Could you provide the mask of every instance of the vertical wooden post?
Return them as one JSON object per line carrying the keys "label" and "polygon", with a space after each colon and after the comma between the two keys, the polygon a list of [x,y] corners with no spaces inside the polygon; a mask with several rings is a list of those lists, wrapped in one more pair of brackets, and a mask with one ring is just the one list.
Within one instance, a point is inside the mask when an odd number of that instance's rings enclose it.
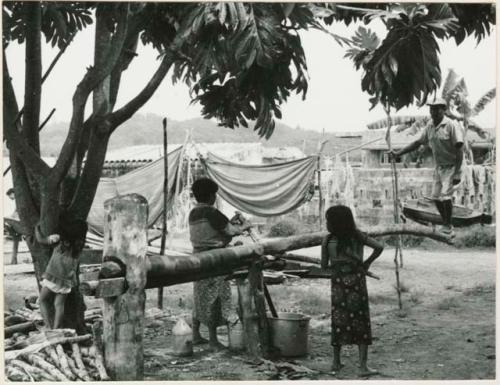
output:
{"label": "vertical wooden post", "polygon": [[256,311],[259,334],[259,341],[263,356],[268,357],[270,350],[270,329],[266,311],[266,301],[265,297],[263,276],[262,269],[262,262],[259,261],[252,263],[249,269],[248,279]]}
{"label": "vertical wooden post", "polygon": [[239,308],[243,329],[246,353],[251,357],[255,358],[262,357],[262,351],[259,342],[258,323],[256,317],[256,312],[251,293],[250,283],[247,278],[237,278],[236,282],[237,282]]}
{"label": "vertical wooden post", "polygon": [[266,312],[262,270],[262,265],[258,262],[254,262],[249,269],[248,278],[237,278],[239,309],[243,327],[244,338],[247,353],[251,358],[267,357],[270,352],[270,330]]}
{"label": "vertical wooden post", "polygon": [[[321,155],[325,145],[328,141],[326,140],[319,144],[318,149],[317,171],[318,175],[318,186],[319,198],[318,196],[319,202],[318,206],[319,216],[319,230],[321,231],[323,228],[323,210],[324,212],[323,203],[323,199],[321,187]],[[323,137],[324,135],[324,128],[323,130]]]}
{"label": "vertical wooden post", "polygon": [[147,245],[147,232],[148,204],[145,198],[137,194],[131,194],[107,200],[104,205],[106,214],[104,233],[104,257],[112,256],[121,260],[126,265],[126,273],[127,291],[123,294],[116,297],[104,298],[103,320],[104,354],[106,369],[113,380],[143,380],[143,325],[145,305],[145,290],[148,261],[146,257]]}
{"label": "vertical wooden post", "polygon": [[18,254],[19,244],[22,239],[22,237],[17,234],[14,234],[12,238],[13,242],[12,256],[11,260],[11,264],[16,265],[18,264]]}
{"label": "vertical wooden post", "polygon": [[[163,124],[163,131],[164,163],[164,172],[163,195],[163,204],[162,227],[162,233],[160,249],[160,254],[163,255],[165,251],[165,247],[167,232],[167,216],[168,194],[168,150],[167,127],[167,118],[164,118],[162,122]],[[163,309],[163,287],[159,287],[158,292],[157,305],[159,309]]]}
{"label": "vertical wooden post", "polygon": [[[394,221],[396,224],[399,223],[399,200],[398,177],[396,163],[394,157],[390,155],[390,159],[392,171],[393,199],[394,203]],[[400,311],[402,308],[401,291],[399,270],[398,259],[399,254],[401,267],[403,262],[402,251],[402,239],[400,233],[397,236],[397,245],[395,249],[395,255],[394,259],[396,280],[396,287],[398,298],[398,304]],[[390,113],[390,108],[388,105],[384,107],[387,117],[387,126],[386,140],[388,147],[389,153],[392,153],[391,133],[392,119]]]}

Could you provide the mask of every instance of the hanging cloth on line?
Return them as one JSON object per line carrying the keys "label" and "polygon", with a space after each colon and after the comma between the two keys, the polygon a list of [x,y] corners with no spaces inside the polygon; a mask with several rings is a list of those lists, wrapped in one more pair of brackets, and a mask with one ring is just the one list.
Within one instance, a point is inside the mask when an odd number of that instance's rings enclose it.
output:
{"label": "hanging cloth on line", "polygon": [[[104,210],[104,202],[109,199],[122,195],[134,193],[144,196],[148,202],[149,208],[148,223],[148,227],[151,227],[163,213],[163,204],[164,158],[162,157],[155,161],[121,176],[114,178],[101,178],[97,188],[95,197],[90,211],[87,220],[90,230],[97,234],[102,236],[104,228],[105,211]],[[174,201],[175,183],[182,151],[182,146],[168,153],[168,193],[167,210],[171,210]]]}
{"label": "hanging cloth on line", "polygon": [[311,197],[314,185],[314,174],[318,157],[312,156],[283,163],[267,165],[242,165],[230,162],[209,153],[206,159],[202,159],[202,163],[209,177],[219,185],[219,194],[223,199],[236,208],[246,213],[264,217],[280,215],[291,211],[297,208]]}

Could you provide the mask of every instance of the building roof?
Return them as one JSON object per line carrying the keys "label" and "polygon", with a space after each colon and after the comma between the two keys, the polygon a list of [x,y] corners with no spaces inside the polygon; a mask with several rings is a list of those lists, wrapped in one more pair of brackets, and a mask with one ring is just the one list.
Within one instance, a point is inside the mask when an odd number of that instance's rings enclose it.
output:
{"label": "building roof", "polygon": [[286,160],[305,158],[305,154],[299,148],[291,146],[286,146],[284,147],[264,147],[263,150],[262,157],[265,158],[281,159]]}
{"label": "building roof", "polygon": [[[109,150],[106,154],[105,163],[113,162],[150,162],[160,158],[163,156],[163,145],[137,145],[133,146],[129,146],[117,149]],[[169,145],[167,151],[170,152],[181,146],[178,144],[172,144],[174,145]]]}
{"label": "building roof", "polygon": [[[265,147],[259,142],[245,142],[241,143],[229,142],[224,143],[197,143],[194,145],[190,143],[186,146],[185,153],[192,159],[197,159],[200,153],[205,158],[209,152],[229,161],[245,164],[261,164],[264,157],[265,158],[284,159],[285,160],[297,159],[305,157],[304,153],[296,147]],[[116,163],[150,162],[163,157],[163,145],[136,145],[108,151],[106,155],[105,164]],[[180,144],[173,144],[168,146],[168,153],[181,146]]]}

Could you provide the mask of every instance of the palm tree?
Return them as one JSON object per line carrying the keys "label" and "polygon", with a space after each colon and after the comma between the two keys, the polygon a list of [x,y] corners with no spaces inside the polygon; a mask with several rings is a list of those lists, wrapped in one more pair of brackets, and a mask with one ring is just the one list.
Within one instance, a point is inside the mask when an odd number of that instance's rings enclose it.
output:
{"label": "palm tree", "polygon": [[[465,138],[469,129],[473,131],[480,137],[484,139],[490,138],[490,133],[484,129],[472,119],[484,110],[487,105],[493,101],[496,95],[496,87],[492,88],[477,100],[473,108],[468,98],[467,86],[464,77],[460,78],[453,69],[449,69],[446,79],[441,90],[441,97],[447,101],[449,107],[445,114],[450,118],[459,121],[463,124],[465,131]],[[397,126],[395,130],[399,132],[407,130],[413,135],[421,131],[430,120],[429,116],[397,116],[393,118],[393,124]],[[383,119],[367,125],[369,129],[378,129],[387,127],[387,119]],[[473,158],[470,143],[466,140],[466,154],[470,163],[473,163]]]}

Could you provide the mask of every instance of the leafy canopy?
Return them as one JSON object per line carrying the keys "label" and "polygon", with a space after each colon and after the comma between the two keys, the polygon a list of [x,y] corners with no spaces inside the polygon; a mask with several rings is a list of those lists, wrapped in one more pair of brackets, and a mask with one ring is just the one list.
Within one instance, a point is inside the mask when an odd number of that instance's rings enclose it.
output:
{"label": "leafy canopy", "polygon": [[493,4],[426,4],[410,3],[404,4],[392,3],[385,9],[368,9],[338,5],[342,9],[357,13],[366,24],[377,18],[383,21],[388,31],[387,36],[382,41],[369,29],[360,26],[352,40],[352,47],[348,49],[345,56],[351,59],[357,69],[362,68],[364,72],[361,84],[362,90],[367,92],[371,97],[372,108],[380,103],[387,107],[401,108],[416,103],[424,104],[430,94],[436,91],[441,83],[441,72],[439,64],[439,47],[436,39],[455,38],[458,45],[466,36],[474,33],[478,42],[490,31],[490,25],[495,23]]}
{"label": "leafy canopy", "polygon": [[[349,47],[345,56],[353,60],[355,67],[364,71],[361,83],[362,89],[370,94],[373,107],[379,103],[399,109],[415,102],[423,103],[441,84],[437,40],[452,37],[459,43],[467,36],[473,34],[479,42],[490,30],[490,26],[495,23],[495,9],[493,4],[439,4],[357,3],[353,5],[334,3],[275,3],[207,2],[191,3],[130,3],[130,24],[127,29],[139,31],[140,42],[152,45],[162,55],[168,55],[173,61],[173,80],[186,82],[190,86],[194,103],[201,103],[204,118],[217,118],[221,125],[233,128],[241,125],[247,127],[252,120],[259,135],[269,138],[273,133],[276,118],[281,119],[281,106],[293,92],[306,97],[308,86],[307,66],[299,31],[314,28],[330,34],[338,44]],[[42,33],[50,44],[64,47],[76,33],[92,23],[97,6],[91,2],[42,2]],[[23,2],[3,2],[3,39],[4,47],[12,41],[24,42],[26,25]],[[347,24],[360,21],[367,24],[376,19],[382,20],[388,32],[383,41],[362,25],[351,40],[337,35],[325,26],[341,21]],[[98,4],[106,15],[109,30],[114,32],[118,3]]]}

